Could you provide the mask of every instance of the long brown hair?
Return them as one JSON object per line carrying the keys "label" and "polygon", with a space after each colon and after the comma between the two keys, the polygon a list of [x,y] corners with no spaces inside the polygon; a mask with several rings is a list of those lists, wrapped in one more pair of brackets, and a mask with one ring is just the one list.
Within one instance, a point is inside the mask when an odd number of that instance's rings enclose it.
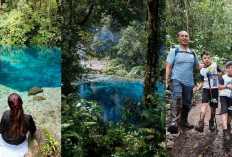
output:
{"label": "long brown hair", "polygon": [[12,93],[8,98],[8,104],[10,108],[10,116],[9,114],[10,121],[9,136],[13,138],[18,138],[20,134],[22,136],[24,136],[25,135],[24,130],[25,128],[24,113],[22,106],[23,102],[21,98],[18,94],[14,93]]}

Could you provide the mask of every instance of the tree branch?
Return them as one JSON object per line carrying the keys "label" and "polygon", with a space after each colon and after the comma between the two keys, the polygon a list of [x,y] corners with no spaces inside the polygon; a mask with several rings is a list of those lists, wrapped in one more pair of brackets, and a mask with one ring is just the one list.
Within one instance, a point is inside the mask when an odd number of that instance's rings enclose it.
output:
{"label": "tree branch", "polygon": [[84,25],[86,23],[93,10],[94,6],[94,4],[92,3],[89,9],[88,13],[82,21],[77,24],[81,26]]}

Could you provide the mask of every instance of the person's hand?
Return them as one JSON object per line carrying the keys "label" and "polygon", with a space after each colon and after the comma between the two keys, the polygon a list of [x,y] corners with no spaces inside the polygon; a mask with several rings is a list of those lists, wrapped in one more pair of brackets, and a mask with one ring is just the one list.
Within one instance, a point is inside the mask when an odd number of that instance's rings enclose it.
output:
{"label": "person's hand", "polygon": [[166,89],[168,89],[168,82],[166,80]]}
{"label": "person's hand", "polygon": [[195,70],[200,71],[204,66],[204,64],[199,64],[201,65],[195,66]]}
{"label": "person's hand", "polygon": [[217,76],[221,76],[223,74],[220,72],[215,74]]}
{"label": "person's hand", "polygon": [[227,87],[227,88],[232,89],[232,84],[228,84]]}
{"label": "person's hand", "polygon": [[204,64],[200,64],[199,66],[200,70],[204,67],[206,66]]}
{"label": "person's hand", "polygon": [[192,89],[194,90],[192,91],[196,91],[200,90],[196,87]]}

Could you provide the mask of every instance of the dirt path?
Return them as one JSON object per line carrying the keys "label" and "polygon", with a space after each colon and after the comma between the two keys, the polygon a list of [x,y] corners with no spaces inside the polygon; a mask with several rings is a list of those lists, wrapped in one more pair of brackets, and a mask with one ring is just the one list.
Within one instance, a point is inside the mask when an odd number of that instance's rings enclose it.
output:
{"label": "dirt path", "polygon": [[[167,144],[167,157],[232,157],[232,146],[226,146],[223,144],[222,119],[222,115],[216,115],[217,127],[217,131],[211,132],[209,129],[210,107],[208,107],[207,110],[205,120],[204,130],[202,133],[198,132],[194,129],[188,130],[184,128],[180,128],[180,130],[178,134],[169,134],[169,132],[167,132],[166,144]],[[190,114],[188,119],[190,123],[194,125],[194,127],[198,123],[200,116],[201,101],[201,97],[199,97],[196,103],[191,109]],[[170,110],[168,110],[167,113],[167,126],[169,125],[170,121]],[[221,109],[221,105],[219,101],[219,107],[216,112],[217,114]]]}

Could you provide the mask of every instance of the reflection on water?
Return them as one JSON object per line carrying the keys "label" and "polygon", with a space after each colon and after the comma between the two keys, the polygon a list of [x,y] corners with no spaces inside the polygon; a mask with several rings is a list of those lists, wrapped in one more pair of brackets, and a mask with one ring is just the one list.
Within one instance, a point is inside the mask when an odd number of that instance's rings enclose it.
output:
{"label": "reflection on water", "polygon": [[1,45],[0,48],[0,84],[10,87],[19,91],[26,91],[35,86],[40,87],[61,87],[61,49],[57,47],[37,46],[5,46]]}
{"label": "reflection on water", "polygon": [[117,79],[102,77],[99,78],[90,80],[89,82],[84,82],[86,83],[81,84],[78,90],[79,94],[80,94],[79,97],[89,101],[94,100],[98,102],[101,106],[104,111],[104,120],[107,121],[113,121],[121,119],[120,112],[121,107],[129,97],[134,99],[137,102],[141,101],[143,97],[143,84],[141,80],[140,81],[136,81]]}

